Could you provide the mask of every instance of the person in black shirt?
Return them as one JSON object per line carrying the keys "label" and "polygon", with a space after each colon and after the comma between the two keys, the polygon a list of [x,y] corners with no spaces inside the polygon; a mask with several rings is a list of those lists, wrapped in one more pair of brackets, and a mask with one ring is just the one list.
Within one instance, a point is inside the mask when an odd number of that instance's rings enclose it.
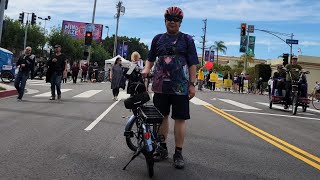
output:
{"label": "person in black shirt", "polygon": [[[30,47],[26,47],[25,52],[25,54],[21,56],[16,64],[17,67],[19,67],[19,71],[15,79],[14,85],[18,92],[18,100],[21,101],[24,94],[24,91],[27,79],[28,79],[29,74],[30,70],[32,73],[34,70],[35,56],[31,54],[32,48]],[[31,79],[33,79],[33,75],[31,75]]]}
{"label": "person in black shirt", "polygon": [[51,84],[51,99],[49,100],[55,100],[55,87],[57,90],[58,100],[62,99],[61,98],[61,83],[63,72],[64,71],[66,70],[66,59],[65,55],[61,53],[61,47],[60,45],[56,45],[54,46],[55,50],[55,54],[52,56],[48,62],[48,71],[47,82],[50,82]]}

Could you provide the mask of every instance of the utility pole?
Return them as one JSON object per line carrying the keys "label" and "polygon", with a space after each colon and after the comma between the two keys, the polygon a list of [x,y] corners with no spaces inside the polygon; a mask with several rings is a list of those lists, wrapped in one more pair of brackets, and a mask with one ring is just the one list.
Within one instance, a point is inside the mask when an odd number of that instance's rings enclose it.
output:
{"label": "utility pole", "polygon": [[4,12],[6,4],[6,0],[1,0],[0,5],[0,44],[1,42],[2,34],[3,26]]}
{"label": "utility pole", "polygon": [[201,50],[202,48],[202,53],[201,66],[203,66],[204,58],[205,51],[206,47],[205,48],[206,38],[206,33],[207,23],[207,19],[203,20],[204,24],[204,28],[202,28],[204,33],[204,36],[201,36],[203,41],[202,42],[202,47]]}
{"label": "utility pole", "polygon": [[[290,64],[292,64],[292,44],[290,44]],[[291,40],[293,40],[293,36],[294,36],[292,32],[291,34]]]}
{"label": "utility pole", "polygon": [[114,17],[115,18],[117,19],[116,31],[114,43],[113,57],[115,57],[116,56],[117,44],[118,29],[119,21],[121,15],[124,15],[125,11],[125,7],[122,4],[124,3],[121,1],[119,1],[116,6],[117,10],[117,12]]}
{"label": "utility pole", "polygon": [[28,20],[29,14],[33,14],[32,13],[24,12],[22,12],[27,14],[27,18],[25,27],[25,31],[24,44],[24,49],[25,51],[27,40],[27,35],[29,24]]}
{"label": "utility pole", "polygon": [[[92,18],[91,27],[90,28],[91,32],[93,32],[93,28],[92,28],[94,25],[95,14],[96,10],[96,6],[97,0],[94,0],[93,14]],[[90,64],[91,54],[91,43],[88,47],[88,53],[87,64],[89,65]]]}

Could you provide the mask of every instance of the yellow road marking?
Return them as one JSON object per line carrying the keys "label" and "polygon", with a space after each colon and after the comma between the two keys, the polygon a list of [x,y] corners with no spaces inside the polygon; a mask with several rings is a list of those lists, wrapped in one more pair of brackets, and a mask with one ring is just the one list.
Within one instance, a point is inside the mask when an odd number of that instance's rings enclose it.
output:
{"label": "yellow road marking", "polygon": [[[319,162],[319,158],[313,155],[294,146],[284,141],[253,126],[219,109],[211,105],[205,105],[205,107],[225,118],[230,121],[248,131],[266,141],[284,151],[291,155],[320,170],[320,164],[317,163],[312,161],[301,155],[291,150],[292,149],[296,151],[309,157],[310,158]],[[275,140],[283,144],[282,145],[276,142],[273,140]],[[282,146],[284,145],[288,147]]]}

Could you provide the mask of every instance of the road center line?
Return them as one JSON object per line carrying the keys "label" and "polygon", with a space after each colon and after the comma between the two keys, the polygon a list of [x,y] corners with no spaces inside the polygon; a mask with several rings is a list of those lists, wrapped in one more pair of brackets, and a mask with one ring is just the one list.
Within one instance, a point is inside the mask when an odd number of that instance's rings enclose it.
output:
{"label": "road center line", "polygon": [[[309,153],[278,138],[252,125],[241,120],[240,119],[217,108],[212,105],[206,105],[205,107],[223,117],[237,125],[257,136],[275,146],[293,156],[314,167],[319,170],[320,170],[320,164],[316,163],[320,162],[320,158]],[[311,158],[312,160],[309,159],[304,156]],[[313,160],[318,161],[316,162],[312,161]]]}
{"label": "road center line", "polygon": [[112,108],[121,100],[117,100],[119,101],[116,101],[108,108],[98,117],[96,117],[98,118],[94,120],[88,127],[83,130],[88,131],[92,130],[104,117],[112,110]]}
{"label": "road center line", "polygon": [[[230,121],[246,130],[255,135],[284,151],[293,156],[316,168],[316,169],[320,170],[320,164],[317,163],[301,155],[302,154],[316,161],[320,162],[318,157],[312,155],[298,148],[267,133],[249,124],[244,122],[237,118],[211,105],[212,106],[205,106],[205,107]],[[278,140],[282,141],[283,142],[279,142]]]}
{"label": "road center line", "polygon": [[320,121],[320,119],[318,118],[307,117],[295,116],[288,115],[276,114],[267,113],[253,112],[244,111],[232,110],[222,109],[223,111],[230,112],[236,112],[250,114],[268,115],[269,116],[277,116],[293,118],[304,119],[308,119],[313,120]]}

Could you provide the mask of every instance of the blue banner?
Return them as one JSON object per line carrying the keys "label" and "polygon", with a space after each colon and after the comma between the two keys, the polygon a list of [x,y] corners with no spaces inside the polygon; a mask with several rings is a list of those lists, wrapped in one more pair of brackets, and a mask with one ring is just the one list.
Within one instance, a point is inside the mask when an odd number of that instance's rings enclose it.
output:
{"label": "blue banner", "polygon": [[210,51],[209,61],[212,62],[214,62],[214,52],[216,51]]}
{"label": "blue banner", "polygon": [[118,55],[122,56],[123,57],[127,57],[128,55],[128,45],[118,44]]}

